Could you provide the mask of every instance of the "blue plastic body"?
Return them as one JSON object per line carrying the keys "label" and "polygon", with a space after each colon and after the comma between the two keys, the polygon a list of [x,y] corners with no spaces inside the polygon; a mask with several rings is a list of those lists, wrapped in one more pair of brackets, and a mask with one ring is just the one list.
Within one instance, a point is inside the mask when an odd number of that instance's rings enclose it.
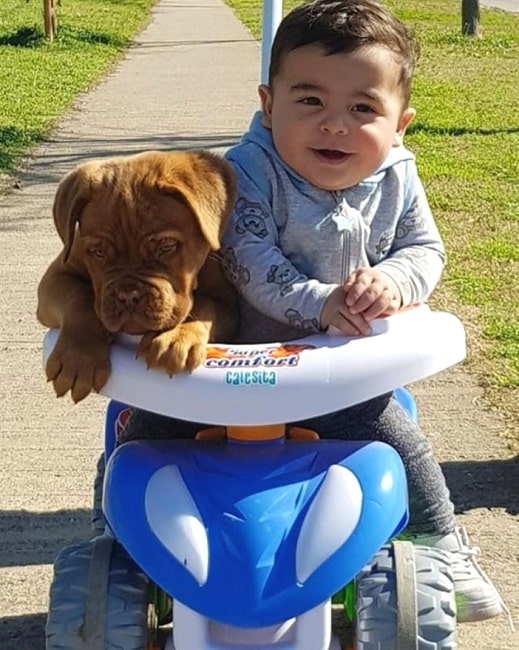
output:
{"label": "blue plastic body", "polygon": [[[405,473],[400,457],[390,446],[377,442],[323,441],[313,442],[237,443],[204,443],[193,441],[142,441],[126,443],[114,451],[108,464],[105,482],[104,509],[109,525],[132,557],[148,576],[167,593],[208,618],[239,627],[261,627],[275,624],[311,609],[329,598],[352,579],[384,543],[402,530],[407,521],[407,495]],[[329,468],[334,465],[346,466],[358,480],[362,489],[362,510],[356,527],[348,538],[301,584],[296,577],[296,549],[303,522]],[[207,533],[209,566],[207,579],[201,585],[186,568],[162,543],[148,522],[146,496],[147,486],[155,473],[166,466],[176,466],[195,502]],[[345,493],[336,505],[337,518],[349,508],[349,495]],[[175,502],[178,496],[173,485],[162,492],[159,500]]]}
{"label": "blue plastic body", "polygon": [[[382,545],[401,531],[407,523],[407,491],[403,466],[395,450],[381,443],[330,441],[288,443],[203,443],[192,441],[131,442],[115,448],[129,412],[126,405],[112,400],[108,405],[105,423],[105,456],[108,463],[104,491],[104,508],[107,519],[115,535],[147,575],[167,593],[210,619],[243,627],[259,627],[274,624],[308,610],[330,597],[351,580]],[[336,464],[348,467],[360,481],[364,497],[362,514],[357,527],[349,539],[302,584],[298,583],[295,572],[297,542],[304,518],[323,481],[329,467]],[[201,586],[158,539],[148,522],[145,503],[147,485],[155,472],[168,465],[177,466],[202,516],[209,540],[209,575],[205,584]],[[398,387],[394,396],[416,422],[418,416],[416,404],[408,390]],[[348,493],[336,509],[348,508]],[[175,499],[174,489],[163,499]]]}

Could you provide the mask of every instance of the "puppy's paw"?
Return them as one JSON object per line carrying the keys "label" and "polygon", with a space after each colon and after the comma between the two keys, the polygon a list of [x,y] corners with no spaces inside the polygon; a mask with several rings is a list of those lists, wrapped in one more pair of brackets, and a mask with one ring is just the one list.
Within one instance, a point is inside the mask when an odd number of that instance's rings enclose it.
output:
{"label": "puppy's paw", "polygon": [[171,330],[155,334],[147,334],[142,338],[137,351],[137,356],[145,361],[148,367],[162,369],[170,375],[184,371],[190,372],[203,363],[206,357],[206,351],[208,340],[208,332],[206,326],[199,322],[194,321],[182,324]]}
{"label": "puppy's paw", "polygon": [[74,338],[61,332],[54,348],[47,361],[45,370],[48,381],[52,381],[55,392],[58,397],[64,396],[69,391],[74,402],[78,402],[88,396],[92,391],[99,392],[107,381],[111,370],[110,361],[110,345],[108,340],[102,340],[91,338]]}

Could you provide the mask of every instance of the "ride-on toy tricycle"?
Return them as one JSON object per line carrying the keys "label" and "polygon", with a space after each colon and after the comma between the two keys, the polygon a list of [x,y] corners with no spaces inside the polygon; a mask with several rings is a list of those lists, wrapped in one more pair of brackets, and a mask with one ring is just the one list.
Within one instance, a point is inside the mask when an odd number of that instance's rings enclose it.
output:
{"label": "ride-on toy tricycle", "polygon": [[[456,615],[452,578],[447,555],[438,550],[395,540],[407,522],[407,494],[403,466],[397,453],[386,444],[320,440],[311,432],[282,424],[333,411],[397,388],[407,409],[413,406],[400,387],[461,361],[466,353],[463,325],[453,316],[424,306],[373,322],[373,335],[356,339],[318,335],[283,344],[253,345],[210,345],[205,365],[190,375],[168,376],[145,368],[128,342],[114,344],[111,376],[102,393],[113,399],[108,410],[103,509],[107,527],[90,541],[64,549],[56,559],[47,626],[47,650],[149,650],[157,648],[184,650],[337,650],[344,647],[332,631],[332,601],[340,600],[354,628],[353,648],[357,650],[455,650]],[[127,404],[178,418],[215,424],[196,440],[131,441],[114,447],[114,432]],[[50,354],[57,332],[50,331],[45,339],[44,356]]]}

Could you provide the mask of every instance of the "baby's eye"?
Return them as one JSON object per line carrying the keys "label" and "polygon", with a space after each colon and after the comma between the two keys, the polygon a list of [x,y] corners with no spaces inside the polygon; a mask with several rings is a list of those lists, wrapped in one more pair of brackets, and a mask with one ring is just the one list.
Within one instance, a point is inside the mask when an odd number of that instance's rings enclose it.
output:
{"label": "baby's eye", "polygon": [[321,100],[317,97],[305,97],[301,99],[300,98],[299,102],[305,105],[314,106],[318,106],[322,105],[322,104]]}
{"label": "baby's eye", "polygon": [[358,112],[367,113],[374,112],[373,108],[366,104],[355,104],[357,105],[352,106],[351,111],[354,112]]}

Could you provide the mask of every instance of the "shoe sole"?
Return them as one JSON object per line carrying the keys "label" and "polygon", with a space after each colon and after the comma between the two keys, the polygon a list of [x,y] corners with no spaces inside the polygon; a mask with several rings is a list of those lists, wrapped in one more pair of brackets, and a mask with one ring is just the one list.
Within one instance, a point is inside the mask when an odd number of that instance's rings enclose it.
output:
{"label": "shoe sole", "polygon": [[478,603],[473,603],[470,609],[466,608],[456,599],[457,607],[457,620],[459,623],[483,621],[498,616],[503,613],[503,609],[499,601],[489,603],[486,601],[478,607]]}

